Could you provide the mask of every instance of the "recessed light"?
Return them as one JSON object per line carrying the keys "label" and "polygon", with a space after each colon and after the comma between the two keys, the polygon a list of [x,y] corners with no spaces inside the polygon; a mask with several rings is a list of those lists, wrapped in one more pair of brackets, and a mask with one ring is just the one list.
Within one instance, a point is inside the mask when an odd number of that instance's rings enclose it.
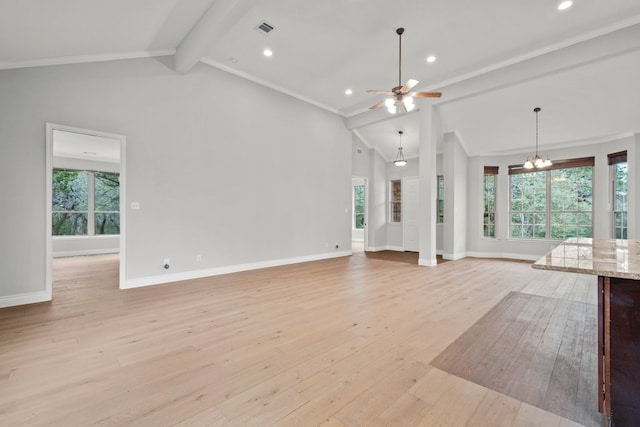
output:
{"label": "recessed light", "polygon": [[345,92],[346,95],[352,95],[353,92],[352,89],[346,89]]}
{"label": "recessed light", "polygon": [[557,6],[558,10],[565,10],[571,7],[573,3],[573,1],[569,0],[565,1],[563,1]]}
{"label": "recessed light", "polygon": [[436,56],[432,55],[428,56],[426,60],[428,63],[432,63],[436,61]]}
{"label": "recessed light", "polygon": [[270,49],[265,49],[263,52],[264,56],[269,57],[270,57],[274,54],[273,53]]}

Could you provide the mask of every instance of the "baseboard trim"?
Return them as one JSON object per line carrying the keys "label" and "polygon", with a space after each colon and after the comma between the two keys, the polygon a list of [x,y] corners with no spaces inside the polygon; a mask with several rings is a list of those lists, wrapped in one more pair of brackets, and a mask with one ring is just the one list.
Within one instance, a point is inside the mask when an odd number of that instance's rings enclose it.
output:
{"label": "baseboard trim", "polygon": [[0,297],[0,308],[4,308],[29,304],[51,301],[52,297],[47,291],[40,291],[38,292],[34,292],[15,295],[7,296]]}
{"label": "baseboard trim", "polygon": [[120,286],[121,289],[129,289],[195,279],[259,269],[300,263],[349,256],[352,255],[352,250],[344,251],[282,259],[281,259],[242,264],[206,269],[152,276],[125,280]]}
{"label": "baseboard trim", "polygon": [[520,254],[515,253],[481,252],[468,252],[466,256],[477,258],[487,258],[510,259],[517,260],[536,261],[544,255]]}
{"label": "baseboard trim", "polygon": [[370,246],[366,248],[366,251],[372,252],[385,251],[385,250],[394,251],[405,252],[404,247],[396,246],[392,246],[387,245],[379,247],[371,246]]}
{"label": "baseboard trim", "polygon": [[418,265],[423,266],[429,267],[433,267],[437,266],[437,260],[435,259],[419,258],[418,263]]}
{"label": "baseboard trim", "polygon": [[467,253],[461,253],[447,254],[443,253],[442,256],[443,259],[448,260],[456,260],[464,258],[467,256]]}
{"label": "baseboard trim", "polygon": [[72,257],[77,256],[81,256],[98,255],[119,253],[120,252],[119,248],[108,248],[104,249],[98,249],[75,251],[61,251],[52,253],[53,258]]}

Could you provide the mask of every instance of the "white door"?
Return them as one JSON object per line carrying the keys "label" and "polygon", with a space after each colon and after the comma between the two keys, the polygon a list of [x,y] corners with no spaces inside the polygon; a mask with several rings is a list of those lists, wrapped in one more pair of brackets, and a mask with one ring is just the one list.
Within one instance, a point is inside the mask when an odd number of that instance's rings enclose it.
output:
{"label": "white door", "polygon": [[403,179],[403,225],[403,245],[405,251],[419,252],[419,242],[418,238],[419,234],[418,213],[419,193],[419,177],[408,177]]}

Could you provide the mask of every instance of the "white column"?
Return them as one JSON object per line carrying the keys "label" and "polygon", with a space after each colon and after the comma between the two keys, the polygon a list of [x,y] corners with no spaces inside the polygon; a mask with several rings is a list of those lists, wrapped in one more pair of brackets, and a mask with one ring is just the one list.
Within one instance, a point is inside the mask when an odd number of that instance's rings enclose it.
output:
{"label": "white column", "polygon": [[436,144],[439,133],[439,124],[436,107],[431,105],[423,107],[417,113],[419,117],[419,186],[420,190],[419,199],[419,266],[436,266],[436,198],[437,194],[436,181]]}
{"label": "white column", "polygon": [[443,259],[459,259],[466,256],[467,248],[467,221],[468,217],[467,200],[467,181],[468,161],[466,153],[457,136],[454,132],[450,132],[443,136],[443,155],[444,197],[444,220]]}

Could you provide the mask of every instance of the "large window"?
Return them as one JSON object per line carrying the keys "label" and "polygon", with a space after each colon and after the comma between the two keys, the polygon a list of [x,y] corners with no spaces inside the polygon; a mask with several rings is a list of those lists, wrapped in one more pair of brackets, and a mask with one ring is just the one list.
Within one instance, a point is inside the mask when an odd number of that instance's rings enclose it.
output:
{"label": "large window", "polygon": [[440,175],[441,176],[437,176],[437,223],[444,223],[444,177]]}
{"label": "large window", "polygon": [[483,226],[483,235],[486,237],[495,237],[496,211],[496,180],[499,168],[496,166],[484,166],[484,203]]}
{"label": "large window", "polygon": [[612,186],[612,221],[614,238],[619,239],[627,239],[627,222],[628,200],[628,175],[627,152],[623,152],[613,153],[608,155],[608,162],[611,168]]}
{"label": "large window", "polygon": [[354,218],[353,229],[364,229],[365,203],[365,185],[354,185],[353,189],[354,189],[353,197],[354,201]]}
{"label": "large window", "polygon": [[396,223],[400,223],[402,219],[402,180],[392,180],[390,183],[390,216],[391,222]]}
{"label": "large window", "polygon": [[569,237],[592,237],[593,199],[593,171],[594,157],[586,158],[555,161],[553,166],[544,171],[530,172],[520,166],[509,166],[511,192],[510,199],[510,238],[534,238],[565,239]]}
{"label": "large window", "polygon": [[72,235],[88,235],[119,234],[120,223],[119,206],[119,174],[114,173],[87,171],[54,169],[53,174],[53,181],[52,232],[53,236]]}

